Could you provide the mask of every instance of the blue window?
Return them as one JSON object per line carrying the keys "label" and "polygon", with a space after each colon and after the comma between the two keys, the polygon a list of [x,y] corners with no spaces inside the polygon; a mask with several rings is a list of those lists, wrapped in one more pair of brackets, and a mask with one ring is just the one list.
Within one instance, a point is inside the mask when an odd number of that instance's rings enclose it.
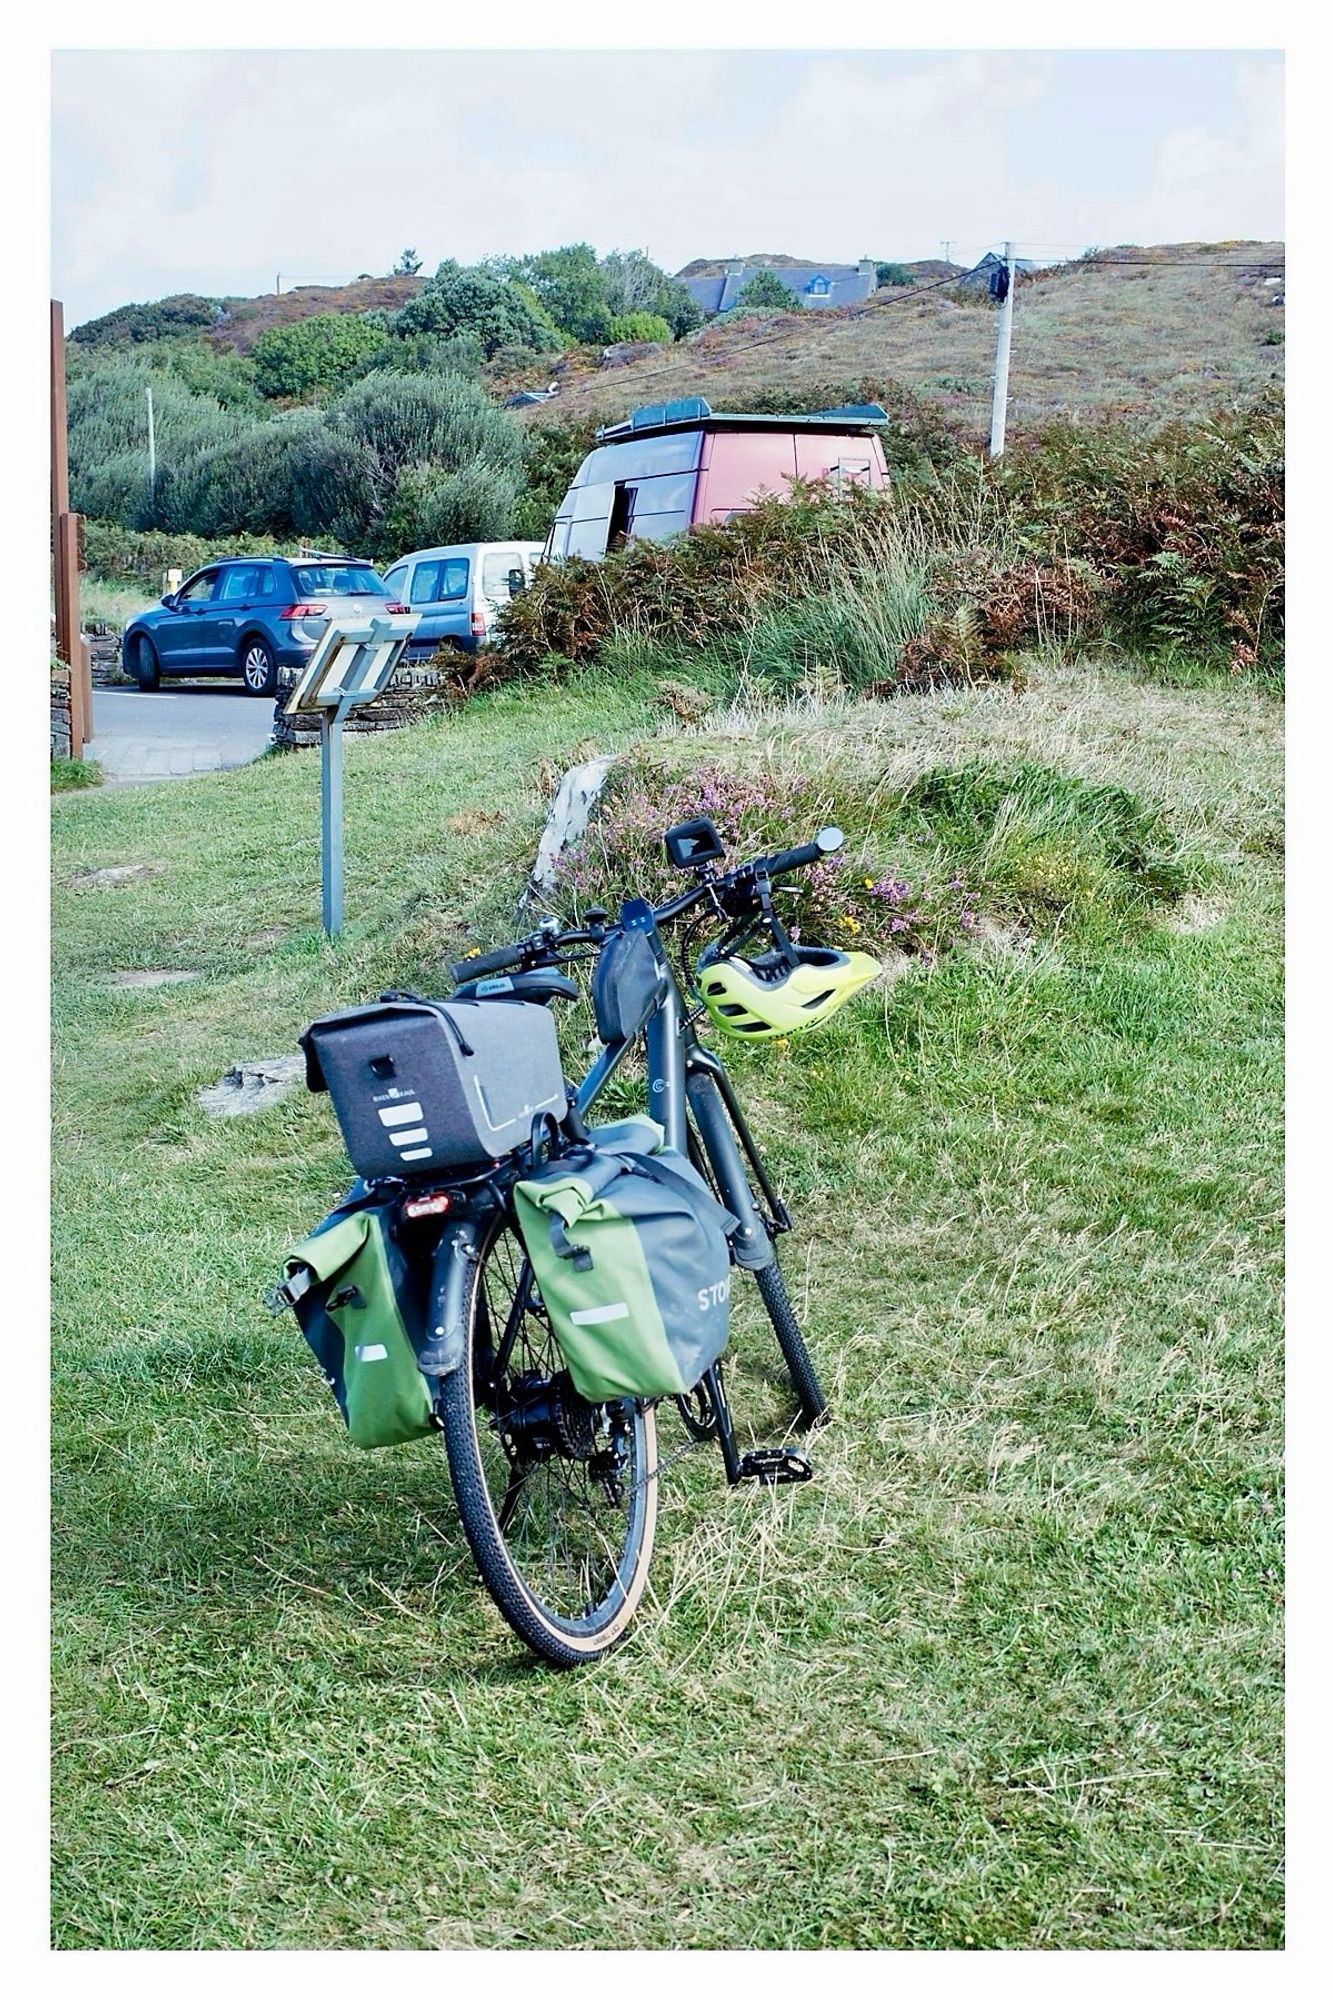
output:
{"label": "blue window", "polygon": [[807,295],[826,296],[830,293],[830,285],[828,279],[823,276],[816,276],[809,281],[806,287]]}

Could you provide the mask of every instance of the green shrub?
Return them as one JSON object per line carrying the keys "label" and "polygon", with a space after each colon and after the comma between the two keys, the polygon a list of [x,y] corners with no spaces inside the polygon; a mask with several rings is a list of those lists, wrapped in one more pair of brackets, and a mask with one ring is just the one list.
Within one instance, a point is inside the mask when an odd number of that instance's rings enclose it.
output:
{"label": "green shrub", "polygon": [[397,316],[396,329],[400,334],[471,335],[478,341],[487,359],[503,346],[519,345],[539,352],[558,350],[562,344],[560,334],[532,297],[515,284],[484,269],[465,269],[448,259]]}
{"label": "green shrub", "polygon": [[475,541],[503,540],[510,534],[516,499],[516,474],[493,467],[479,459],[453,472],[433,464],[405,466],[399,474],[393,499],[377,532],[376,547],[387,561],[411,549]]}
{"label": "green shrub", "polygon": [[135,580],[151,593],[161,592],[163,575],[169,568],[179,568],[186,576],[221,556],[282,553],[279,544],[270,537],[233,536],[210,542],[190,533],[173,534],[158,530],[137,532],[111,520],[84,519],[82,552],[84,567],[89,573],[113,583]]}
{"label": "green shrub", "polygon": [[485,358],[481,342],[472,334],[449,336],[417,332],[388,339],[372,354],[366,372],[454,375],[477,379],[481,374]]}
{"label": "green shrub", "polygon": [[388,345],[388,335],[359,315],[330,313],[317,315],[265,330],[250,354],[259,391],[268,398],[306,398],[314,391],[335,391],[363,374],[377,353]]}
{"label": "green shrub", "polygon": [[485,268],[524,289],[536,302],[543,314],[559,331],[575,342],[600,345],[613,338],[605,278],[591,244],[578,243],[550,251],[494,260]]}
{"label": "green shrub", "polygon": [[178,374],[149,366],[146,359],[117,356],[80,371],[69,383],[68,398],[71,504],[76,511],[138,527],[153,526],[154,504],[148,488],[148,389],[153,395],[159,490],[175,466],[211,448],[233,441],[255,430],[254,422],[241,411],[224,408],[212,394],[193,393]]}
{"label": "green shrub", "polygon": [[914,282],[912,274],[903,264],[896,262],[877,263],[876,270],[876,282],[878,287],[900,287],[911,286]]}
{"label": "green shrub", "polygon": [[801,298],[782,281],[774,271],[758,270],[746,283],[738,294],[733,309],[739,311],[761,308],[789,311],[804,310]]}
{"label": "green shrub", "polygon": [[609,321],[609,339],[614,342],[669,342],[673,336],[669,321],[659,315],[648,312],[636,312],[615,317]]}
{"label": "green shrub", "polygon": [[222,318],[222,309],[216,301],[192,294],[180,294],[152,303],[126,305],[77,327],[68,335],[71,341],[83,347],[108,347],[129,346],[155,341],[200,329],[211,329]]}

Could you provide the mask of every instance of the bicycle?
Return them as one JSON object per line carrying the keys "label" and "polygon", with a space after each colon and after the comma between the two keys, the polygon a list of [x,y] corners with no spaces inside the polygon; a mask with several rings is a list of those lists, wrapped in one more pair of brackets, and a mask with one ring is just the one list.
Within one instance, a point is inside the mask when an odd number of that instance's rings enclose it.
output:
{"label": "bicycle", "polygon": [[[591,1406],[575,1393],[542,1308],[515,1219],[511,1189],[533,1163],[535,1145],[467,1182],[403,1191],[400,1226],[421,1225],[420,1254],[431,1262],[429,1334],[420,1369],[438,1380],[436,1412],[464,1530],[483,1581],[506,1621],[532,1650],[558,1668],[594,1661],[623,1636],[643,1596],[654,1539],[660,1470],[656,1403],[647,1400]],[[570,1098],[564,1129],[572,1142],[586,1136],[585,1118],[636,1045],[645,1051],[649,1107],[670,1145],[687,1154],[739,1225],[731,1241],[734,1263],[753,1274],[798,1401],[798,1428],[808,1430],[826,1418],[826,1399],[784,1286],[775,1240],[792,1227],[721,1060],[694,1032],[702,1007],[691,1000],[701,962],[765,933],[781,948],[792,949],[772,904],[772,879],[820,861],[842,845],[843,835],[830,827],[808,844],[721,871],[722,845],[710,821],[696,819],[665,835],[671,862],[694,876],[689,886],[655,910],[641,897],[624,902],[617,921],[595,908],[580,927],[561,928],[553,917],[513,944],[453,965],[459,1000],[504,995],[545,1003],[579,997],[567,968],[591,961],[600,1053]],[[781,1484],[810,1478],[810,1461],[790,1444],[740,1452],[719,1363],[689,1396],[675,1399],[693,1447],[716,1441],[729,1483]],[[722,929],[691,965],[686,948],[678,975],[662,933],[692,911]]]}

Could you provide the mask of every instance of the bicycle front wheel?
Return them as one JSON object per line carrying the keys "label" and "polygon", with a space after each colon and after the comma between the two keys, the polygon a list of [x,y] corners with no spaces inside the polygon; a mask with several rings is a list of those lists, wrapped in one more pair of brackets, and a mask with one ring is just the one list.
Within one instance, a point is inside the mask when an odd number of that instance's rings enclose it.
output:
{"label": "bicycle front wheel", "polygon": [[470,1291],[466,1360],[441,1385],[440,1412],[450,1471],[464,1529],[481,1577],[507,1623],[534,1652],[558,1668],[594,1661],[623,1637],[644,1593],[657,1515],[657,1443],[654,1411],[630,1400],[593,1406],[579,1397],[563,1364],[519,1238],[507,1218],[499,1215],[480,1246]]}

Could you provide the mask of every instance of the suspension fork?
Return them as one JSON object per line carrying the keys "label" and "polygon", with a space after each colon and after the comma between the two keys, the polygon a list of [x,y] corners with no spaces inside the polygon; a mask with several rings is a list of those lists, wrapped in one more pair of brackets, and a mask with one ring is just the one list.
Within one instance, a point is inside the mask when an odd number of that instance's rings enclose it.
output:
{"label": "suspension fork", "polygon": [[[769,1181],[738,1107],[722,1088],[726,1077],[715,1057],[696,1043],[683,1056],[686,1098],[725,1207],[741,1224],[731,1241],[736,1263],[752,1271],[764,1270],[776,1260],[772,1237],[754,1197],[738,1138],[738,1131],[766,1199],[776,1202],[775,1220],[786,1215]],[[731,1116],[738,1121],[734,1130]]]}
{"label": "suspension fork", "polygon": [[[792,1227],[790,1212],[773,1182],[730,1079],[719,1057],[694,1039],[692,1032],[688,1031],[689,1039],[684,1056],[688,1077],[708,1076],[720,1094],[732,1132],[737,1139],[767,1205],[775,1233],[788,1233]],[[696,1104],[696,1096],[692,1090],[690,1102]]]}

